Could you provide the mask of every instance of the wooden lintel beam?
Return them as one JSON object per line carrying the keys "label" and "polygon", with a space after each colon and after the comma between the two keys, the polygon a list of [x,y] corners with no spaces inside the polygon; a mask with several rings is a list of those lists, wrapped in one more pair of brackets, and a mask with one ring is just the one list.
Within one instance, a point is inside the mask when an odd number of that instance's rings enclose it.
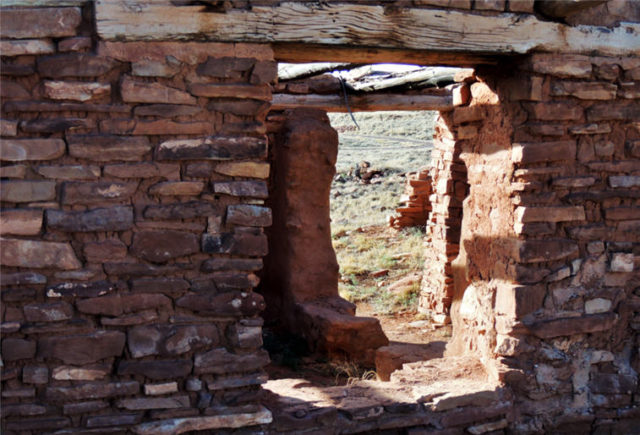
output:
{"label": "wooden lintel beam", "polygon": [[272,45],[275,59],[281,62],[301,63],[318,62],[343,62],[369,64],[382,63],[396,63],[422,65],[439,66],[473,67],[479,65],[493,65],[499,62],[500,57],[468,53],[459,53],[436,51],[430,51],[360,47],[354,47],[291,43],[277,43]]}
{"label": "wooden lintel beam", "polygon": [[320,109],[329,112],[346,112],[350,110],[354,112],[363,111],[407,111],[426,110],[449,111],[454,109],[454,100],[452,95],[413,95],[385,93],[381,94],[372,93],[361,95],[348,95],[348,109],[343,96],[339,95],[321,95],[313,94],[307,95],[273,94],[271,110],[282,110],[300,107]]}
{"label": "wooden lintel beam", "polygon": [[640,51],[640,23],[623,23],[612,29],[593,26],[570,26],[559,23],[538,20],[534,15],[506,13],[493,16],[476,14],[466,11],[406,7],[391,10],[379,5],[327,2],[274,2],[274,6],[254,6],[251,10],[231,9],[225,12],[213,12],[203,5],[173,5],[170,0],[96,0],[96,18],[98,34],[105,40],[199,40],[266,43],[291,43],[314,44],[357,48],[376,47],[383,49],[417,50],[490,55],[523,54],[533,52],[577,53],[616,56],[637,55]]}

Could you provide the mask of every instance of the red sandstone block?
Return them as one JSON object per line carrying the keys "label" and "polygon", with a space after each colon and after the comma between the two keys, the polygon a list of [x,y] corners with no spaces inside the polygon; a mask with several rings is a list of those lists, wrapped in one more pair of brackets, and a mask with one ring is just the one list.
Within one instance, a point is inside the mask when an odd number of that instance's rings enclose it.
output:
{"label": "red sandstone block", "polygon": [[65,77],[96,77],[105,74],[114,68],[118,63],[112,59],[95,56],[90,54],[76,53],[67,54],[38,58],[37,63],[38,72],[44,77],[60,78]]}
{"label": "red sandstone block", "polygon": [[16,136],[17,134],[18,121],[12,120],[0,119],[0,136]]}
{"label": "red sandstone block", "polygon": [[617,313],[603,313],[601,314],[585,315],[580,317],[556,318],[531,322],[526,322],[525,325],[533,335],[544,339],[562,336],[590,333],[609,330],[614,326],[618,319]]}
{"label": "red sandstone block", "polygon": [[119,182],[100,181],[96,182],[65,182],[62,187],[62,204],[92,204],[104,202],[114,202],[128,199],[133,195],[137,188],[138,182]]}
{"label": "red sandstone block", "polygon": [[518,262],[525,263],[530,263],[552,261],[574,256],[579,252],[578,245],[574,241],[565,239],[548,239],[544,240],[530,240],[518,241],[515,245],[514,259]]}
{"label": "red sandstone block", "polygon": [[85,50],[90,49],[92,45],[92,41],[90,37],[74,37],[61,40],[58,43],[58,51],[61,52],[81,51]]}
{"label": "red sandstone block", "polygon": [[56,100],[73,100],[82,102],[110,95],[111,87],[110,83],[90,82],[64,81],[45,81],[43,84],[43,95],[48,98]]}
{"label": "red sandstone block", "polygon": [[204,182],[198,181],[168,181],[164,182],[158,183],[150,187],[148,191],[150,195],[157,195],[166,196],[173,195],[196,196],[202,193],[205,186]]}
{"label": "red sandstone block", "polygon": [[[30,94],[24,86],[18,83],[4,80],[0,89],[0,96],[3,100],[10,99],[26,99],[30,98]],[[5,112],[9,110],[5,108]]]}
{"label": "red sandstone block", "polygon": [[148,83],[148,82],[135,81],[128,77],[125,77],[120,84],[122,98],[124,102],[152,103],[179,104],[195,105],[197,101],[195,97],[182,90],[163,85],[159,83],[155,82]]}
{"label": "red sandstone block", "polygon": [[20,235],[24,236],[31,235],[38,235],[42,229],[43,217],[43,211],[39,209],[4,209],[0,215],[0,234],[5,235]]}
{"label": "red sandstone block", "polygon": [[587,56],[580,55],[540,54],[535,54],[529,57],[527,68],[539,73],[553,75],[560,77],[581,78],[586,78],[590,77],[592,70],[592,64],[591,59]]}
{"label": "red sandstone block", "polygon": [[91,129],[95,128],[96,124],[95,120],[90,118],[49,118],[47,119],[38,119],[26,121],[22,121],[20,124],[20,129],[25,132],[30,133],[52,133],[70,131]]}
{"label": "red sandstone block", "polygon": [[271,98],[271,91],[269,86],[236,85],[216,84],[193,84],[189,86],[189,92],[194,95],[203,97],[214,98],[236,98],[241,99],[245,98],[259,100],[269,101]]}
{"label": "red sandstone block", "polygon": [[89,382],[71,386],[50,386],[46,388],[46,399],[65,402],[69,401],[106,398],[112,397],[125,396],[139,393],[140,387],[139,383],[135,381],[124,381],[120,382]]}
{"label": "red sandstone block", "polygon": [[583,108],[577,104],[561,102],[546,102],[542,103],[534,103],[526,104],[525,108],[533,119],[548,121],[575,120],[579,120],[583,118]]}
{"label": "red sandstone block", "polygon": [[0,51],[3,56],[36,55],[43,54],[50,54],[55,52],[55,45],[50,39],[29,39],[27,40],[6,40],[0,41]]}
{"label": "red sandstone block", "polygon": [[130,250],[131,254],[137,257],[154,262],[165,262],[173,258],[189,255],[199,251],[198,239],[194,234],[185,232],[175,231],[142,231],[135,234]]}
{"label": "red sandstone block", "polygon": [[[58,336],[41,338],[38,343],[38,357],[48,359],[57,359],[62,361],[67,364],[85,364],[95,362],[108,357],[120,356],[124,348],[125,340],[125,334],[118,331],[99,331],[88,335]],[[50,386],[46,394],[49,396],[49,392]],[[86,351],[91,348],[91,352]]]}
{"label": "red sandstone block", "polygon": [[136,106],[133,113],[137,116],[156,116],[168,118],[172,118],[182,116],[192,116],[202,112],[202,108],[198,106],[171,104],[150,104],[152,105]]}
{"label": "red sandstone block", "polygon": [[22,8],[14,9],[4,8],[0,18],[0,37],[14,39],[75,36],[77,27],[81,21],[81,9],[75,8]]}
{"label": "red sandstone block", "polygon": [[516,220],[521,223],[536,222],[551,222],[574,221],[581,221],[586,219],[584,208],[583,206],[565,206],[561,207],[517,207],[515,213]]}
{"label": "red sandstone block", "polygon": [[133,119],[108,119],[100,121],[100,131],[103,133],[126,135],[126,134],[137,135],[207,135],[214,133],[214,126],[212,122],[177,122],[163,119],[154,121],[145,121]]}
{"label": "red sandstone block", "polygon": [[593,122],[608,120],[617,120],[636,119],[640,118],[640,105],[632,101],[628,101],[630,102],[600,103],[595,104],[587,109],[587,117],[588,121]]}
{"label": "red sandstone block", "polygon": [[572,96],[582,100],[611,100],[616,98],[618,86],[612,83],[596,82],[555,81],[551,86],[551,96]]}
{"label": "red sandstone block", "polygon": [[557,141],[555,142],[527,143],[518,143],[513,145],[512,158],[514,162],[525,164],[534,163],[554,161],[572,161],[576,159],[576,141]]}
{"label": "red sandstone block", "polygon": [[147,137],[127,137],[112,135],[67,135],[67,139],[70,155],[77,158],[96,161],[131,160],[139,160],[153,148]]}

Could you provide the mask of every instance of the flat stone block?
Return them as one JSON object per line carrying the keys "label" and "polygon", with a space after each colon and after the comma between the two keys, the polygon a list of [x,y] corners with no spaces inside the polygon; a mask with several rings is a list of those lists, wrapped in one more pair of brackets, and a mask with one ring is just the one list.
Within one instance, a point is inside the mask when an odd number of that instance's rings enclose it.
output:
{"label": "flat stone block", "polygon": [[67,7],[65,8],[30,8],[4,9],[0,18],[0,37],[5,38],[18,39],[75,36],[77,28],[81,21],[81,12],[80,8],[74,7]]}
{"label": "flat stone block", "polygon": [[70,232],[118,231],[122,231],[130,229],[133,225],[133,209],[129,206],[116,206],[118,207],[91,209],[93,210],[75,212],[55,210],[47,210],[47,227],[56,230]]}
{"label": "flat stone block", "polygon": [[0,215],[0,234],[5,235],[36,235],[40,233],[43,221],[43,211],[38,209],[4,209]]}
{"label": "flat stone block", "polygon": [[135,234],[133,242],[130,248],[132,255],[154,262],[165,262],[172,258],[184,256],[199,252],[198,240],[195,234],[185,232],[173,231],[142,231]]}
{"label": "flat stone block", "polygon": [[204,182],[194,181],[177,181],[173,182],[169,181],[155,184],[149,188],[149,194],[153,195],[168,196],[177,196],[181,195],[188,196],[196,196],[202,193],[205,186]]}
{"label": "flat stone block", "polygon": [[240,428],[244,427],[268,424],[272,422],[272,415],[270,411],[262,406],[258,406],[255,411],[249,412],[245,408],[239,407],[234,413],[234,408],[227,408],[223,414],[214,416],[188,417],[154,421],[137,425],[132,430],[139,435],[170,435],[192,431],[198,431],[225,428]]}
{"label": "flat stone block", "polygon": [[228,163],[221,163],[215,166],[215,172],[222,174],[231,176],[256,178],[263,179],[267,179],[269,176],[270,168],[270,164],[266,162],[230,162]]}
{"label": "flat stone block", "polygon": [[81,53],[72,53],[52,56],[48,57],[39,57],[37,60],[37,69],[41,76],[49,78],[78,77],[97,77],[105,74],[115,67],[118,63],[112,59]]}
{"label": "flat stone block", "polygon": [[71,165],[73,166],[40,166],[35,169],[41,175],[48,178],[63,180],[92,180],[97,179],[101,174],[100,166]]}
{"label": "flat stone block", "polygon": [[66,145],[64,141],[60,139],[7,139],[0,142],[0,158],[4,161],[19,161],[42,160],[52,160],[58,158],[65,154]]}
{"label": "flat stone block", "polygon": [[127,77],[121,81],[121,94],[124,102],[147,103],[182,104],[195,105],[197,101],[195,97],[182,90],[166,86],[155,82],[151,83],[139,81],[135,81]]}
{"label": "flat stone block", "polygon": [[51,268],[67,270],[72,269],[80,269],[82,265],[76,256],[70,244],[66,243],[48,242],[2,238],[0,241],[0,249],[1,261],[3,265],[8,266],[32,268]]}
{"label": "flat stone block", "polygon": [[138,184],[137,182],[118,182],[98,181],[96,182],[64,182],[62,189],[62,203],[70,205],[77,204],[92,204],[106,202],[112,202],[125,200],[130,198],[136,191]]}
{"label": "flat stone block", "polygon": [[258,138],[243,136],[215,136],[202,139],[183,139],[166,141],[160,144],[157,148],[155,154],[156,159],[161,160],[193,160],[206,159],[217,160],[256,159],[266,158],[267,150],[266,138],[262,137]]}
{"label": "flat stone block", "polygon": [[69,154],[74,157],[96,161],[135,161],[139,160],[153,148],[147,137],[127,137],[111,135],[67,135],[67,140],[69,144]]}
{"label": "flat stone block", "polygon": [[226,194],[226,195],[242,197],[267,198],[268,194],[267,184],[262,181],[230,181],[228,182],[213,182],[213,188],[215,193]]}
{"label": "flat stone block", "polygon": [[50,201],[55,199],[56,195],[55,189],[56,183],[52,181],[2,181],[0,184],[0,201],[20,203],[29,202]]}
{"label": "flat stone block", "polygon": [[3,56],[37,55],[42,54],[50,54],[55,52],[55,45],[50,39],[24,39],[22,40],[4,40],[0,41],[0,51]]}
{"label": "flat stone block", "polygon": [[56,100],[72,100],[84,102],[110,95],[112,86],[108,83],[88,82],[54,81],[45,81],[43,84],[43,92],[45,97]]}
{"label": "flat stone block", "polygon": [[266,207],[251,205],[246,205],[231,205],[227,207],[227,213],[226,222],[231,224],[260,227],[267,227],[272,225],[272,213],[270,208]]}
{"label": "flat stone block", "polygon": [[[118,331],[98,331],[94,333],[86,335],[62,336],[45,337],[39,340],[38,345],[38,357],[48,359],[57,359],[67,364],[81,365],[95,362],[104,358],[120,356],[124,348],[126,335]],[[107,397],[105,396],[97,396],[90,398]]]}

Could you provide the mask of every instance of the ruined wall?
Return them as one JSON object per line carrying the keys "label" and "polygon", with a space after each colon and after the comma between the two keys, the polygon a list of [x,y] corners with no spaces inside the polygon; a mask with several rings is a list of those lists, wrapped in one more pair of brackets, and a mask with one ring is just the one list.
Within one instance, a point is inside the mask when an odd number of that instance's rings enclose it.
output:
{"label": "ruined wall", "polygon": [[268,356],[261,348],[262,297],[252,292],[268,245],[262,228],[271,224],[271,211],[264,206],[269,171],[264,123],[270,92],[268,83],[275,79],[276,69],[269,46],[213,43],[102,43],[92,38],[91,8],[2,9],[1,219],[2,305],[2,433],[31,433],[79,427],[100,434],[132,427],[138,433],[163,433],[172,427],[198,429],[260,424],[270,421],[270,412],[256,406]]}
{"label": "ruined wall", "polygon": [[[447,350],[449,355],[474,352],[481,358],[490,375],[504,381],[516,391],[517,430],[532,431],[564,425],[582,430],[632,427],[638,422],[633,410],[638,400],[637,371],[639,367],[637,324],[639,283],[638,216],[640,162],[639,158],[638,59],[577,56],[534,55],[510,68],[519,69],[517,77],[506,76],[498,70],[481,71],[479,82],[472,85],[470,106],[455,109],[451,115],[442,115],[437,132],[441,143],[448,135],[465,166],[470,190],[463,204],[459,255],[451,263],[454,286],[451,314],[455,333]],[[432,241],[426,252],[433,256],[444,251]],[[452,183],[445,189],[443,182],[441,191],[456,194]],[[437,161],[437,165],[447,164],[452,154]],[[436,203],[430,221],[439,218]],[[618,424],[617,417],[636,418]],[[438,165],[433,170],[436,178],[440,173]],[[438,193],[438,179],[433,180]]]}
{"label": "ruined wall", "polygon": [[[270,421],[270,412],[259,406],[267,354],[261,348],[262,298],[252,291],[268,247],[263,230],[273,220],[266,206],[268,169],[265,118],[271,97],[268,84],[276,79],[271,47],[234,43],[168,42],[122,43],[100,41],[95,37],[91,2],[82,7],[1,10],[1,151],[2,373],[2,433],[61,431],[158,433],[262,424]],[[509,425],[519,433],[559,429],[630,432],[638,427],[640,291],[639,267],[640,197],[639,57],[612,58],[569,55],[535,54],[497,69],[480,72],[470,105],[442,117],[433,214],[442,270],[430,274],[448,286],[435,314],[451,315],[456,333],[449,353],[470,350],[481,357],[490,373],[514,391],[514,402],[495,415],[509,414]],[[411,5],[483,10],[533,10],[533,1],[412,0]],[[448,226],[453,215],[461,215],[460,243],[454,252],[456,229]],[[406,425],[419,426],[427,420],[407,420]],[[457,424],[465,409],[452,411]],[[459,249],[455,268],[446,269]],[[387,409],[407,409],[385,401]],[[621,2],[609,1],[605,12]]]}

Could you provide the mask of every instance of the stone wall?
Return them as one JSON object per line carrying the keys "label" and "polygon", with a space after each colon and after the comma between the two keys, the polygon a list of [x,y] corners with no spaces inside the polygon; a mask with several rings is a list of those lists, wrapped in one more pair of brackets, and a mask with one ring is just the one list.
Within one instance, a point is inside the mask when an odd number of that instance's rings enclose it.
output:
{"label": "stone wall", "polygon": [[[443,116],[466,168],[469,193],[463,203],[459,255],[451,264],[454,287],[451,314],[455,333],[448,348],[448,355],[476,353],[492,376],[504,381],[514,389],[519,417],[515,430],[526,432],[564,425],[573,428],[608,430],[619,424],[623,431],[637,423],[638,384],[637,375],[639,364],[637,327],[639,282],[638,217],[640,161],[638,151],[638,59],[547,55],[539,54],[515,65],[479,72],[480,81],[471,86],[472,99],[468,108],[456,108],[450,117]],[[518,77],[511,77],[500,71],[518,69]],[[615,420],[620,417],[636,418],[620,423]]]}
{"label": "stone wall", "polygon": [[[253,291],[269,245],[264,230],[274,220],[268,207],[270,166],[265,125],[276,70],[271,46],[210,42],[107,42],[95,37],[92,2],[80,7],[1,10],[1,179],[2,345],[2,433],[101,433],[131,431],[143,434],[252,426],[271,422],[271,413],[259,404],[268,356],[261,346],[263,297]],[[503,382],[514,399],[496,415],[518,433],[558,430],[631,433],[639,423],[640,231],[640,59],[575,55],[534,54],[508,61],[497,58],[495,68],[479,68],[468,105],[440,115],[429,232],[434,262],[427,274],[421,305],[444,323],[450,315],[455,331],[448,353],[477,356],[494,380]],[[501,11],[522,7],[524,13],[533,11],[533,1],[412,0],[411,5]],[[382,428],[378,403],[362,429]],[[445,428],[441,426],[407,419],[406,427]],[[384,401],[385,411],[406,409]],[[624,16],[622,5],[608,18]],[[603,7],[609,12],[619,2],[611,1]],[[596,16],[575,19],[597,23]]]}
{"label": "stone wall", "polygon": [[2,405],[3,433],[28,433],[83,428],[92,433],[106,433],[131,428],[138,433],[172,433],[171,426],[194,429],[229,427],[231,421],[245,426],[270,422],[270,412],[256,405],[269,356],[261,347],[263,297],[252,292],[268,245],[262,228],[271,224],[271,211],[264,206],[269,172],[264,122],[276,69],[269,46],[225,43],[106,43],[92,39],[91,6],[2,11],[1,219],[2,303]]}

